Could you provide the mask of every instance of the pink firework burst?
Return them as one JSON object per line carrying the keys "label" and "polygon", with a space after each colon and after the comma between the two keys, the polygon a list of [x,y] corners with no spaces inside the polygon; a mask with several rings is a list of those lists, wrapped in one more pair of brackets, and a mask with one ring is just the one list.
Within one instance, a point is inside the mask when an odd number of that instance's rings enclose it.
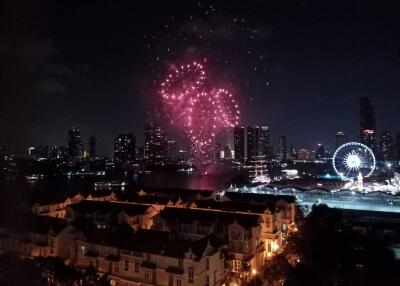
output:
{"label": "pink firework burst", "polygon": [[203,66],[199,62],[194,62],[189,64],[172,67],[167,76],[161,84],[160,92],[165,106],[172,123],[175,127],[181,129],[186,135],[190,141],[197,158],[203,162],[212,151],[215,144],[215,138],[217,134],[227,127],[232,127],[238,124],[240,112],[238,102],[234,97],[227,89],[211,86],[207,79],[206,73]]}

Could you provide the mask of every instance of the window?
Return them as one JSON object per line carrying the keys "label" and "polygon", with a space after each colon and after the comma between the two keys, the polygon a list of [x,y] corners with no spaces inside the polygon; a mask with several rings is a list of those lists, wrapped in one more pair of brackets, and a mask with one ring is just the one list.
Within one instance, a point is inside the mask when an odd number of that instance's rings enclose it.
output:
{"label": "window", "polygon": [[114,266],[114,272],[119,272],[119,266],[120,265],[116,264]]}
{"label": "window", "polygon": [[150,274],[151,273],[145,272],[144,278],[146,279],[144,280],[150,280]]}
{"label": "window", "polygon": [[54,239],[50,239],[50,253],[54,253]]}
{"label": "window", "polygon": [[139,271],[139,262],[137,261],[135,261],[134,269],[135,273],[138,273]]}
{"label": "window", "polygon": [[129,270],[129,260],[127,259],[125,259],[124,266],[124,270],[127,271]]}
{"label": "window", "polygon": [[176,282],[176,286],[181,286],[181,279],[177,279]]}
{"label": "window", "polygon": [[173,286],[173,274],[170,273],[168,279],[168,286]]}
{"label": "window", "polygon": [[240,240],[241,236],[241,232],[237,230],[233,230],[231,233],[231,235],[232,239],[236,240]]}
{"label": "window", "polygon": [[146,256],[146,261],[150,261],[151,260],[151,256],[152,255],[148,254]]}
{"label": "window", "polygon": [[207,258],[206,261],[206,268],[208,271],[209,267],[209,258]]}
{"label": "window", "polygon": [[180,259],[178,261],[178,268],[181,269],[183,268],[183,261],[184,260]]}
{"label": "window", "polygon": [[81,246],[80,251],[80,256],[85,256],[85,246]]}
{"label": "window", "polygon": [[189,267],[188,273],[189,279],[189,283],[193,283],[194,277],[194,271],[193,267]]}

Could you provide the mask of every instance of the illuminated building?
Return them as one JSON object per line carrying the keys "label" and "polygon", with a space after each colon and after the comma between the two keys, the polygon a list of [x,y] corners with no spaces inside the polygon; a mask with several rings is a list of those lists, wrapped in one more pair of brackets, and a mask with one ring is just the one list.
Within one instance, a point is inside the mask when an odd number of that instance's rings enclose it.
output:
{"label": "illuminated building", "polygon": [[361,97],[360,100],[360,138],[361,142],[369,147],[374,151],[376,151],[376,118],[375,105],[369,98],[365,97]]}
{"label": "illuminated building", "polygon": [[81,139],[80,129],[73,127],[68,132],[68,150],[69,158],[73,159],[76,158],[81,158],[83,157],[84,149],[83,143]]}
{"label": "illuminated building", "polygon": [[176,162],[178,158],[178,154],[177,143],[175,140],[168,140],[167,145],[167,155],[169,160],[173,162]]}
{"label": "illuminated building", "polygon": [[97,156],[96,143],[96,138],[92,136],[92,137],[89,138],[89,157],[91,158],[95,158]]}
{"label": "illuminated building", "polygon": [[380,134],[379,143],[379,154],[381,159],[385,161],[394,159],[393,158],[393,138],[389,131],[384,131]]}
{"label": "illuminated building", "polygon": [[271,154],[270,151],[270,130],[268,126],[262,126],[260,127],[259,144],[259,152],[267,159],[269,159]]}
{"label": "illuminated building", "polygon": [[243,126],[235,126],[234,129],[234,148],[235,160],[242,163],[244,162],[245,152],[244,148],[245,146],[245,131]]}
{"label": "illuminated building", "polygon": [[278,153],[278,157],[280,161],[284,161],[287,160],[287,141],[286,136],[280,136],[279,138],[279,142],[278,149],[279,147]]}
{"label": "illuminated building", "polygon": [[290,159],[292,160],[296,160],[297,158],[297,154],[295,149],[294,146],[291,146],[290,149]]}
{"label": "illuminated building", "polygon": [[223,152],[224,150],[224,159],[232,159],[232,152],[229,146],[230,145],[225,145]]}
{"label": "illuminated building", "polygon": [[325,158],[325,149],[324,145],[320,144],[318,144],[317,147],[316,153],[316,157],[317,159],[321,159]]}
{"label": "illuminated building", "polygon": [[[266,175],[267,169],[266,159],[262,149],[260,145],[261,142],[264,144],[266,138],[264,138],[262,142],[260,139],[260,128],[257,126],[247,126],[247,156],[246,167],[249,171],[249,177],[254,179],[258,177],[262,177]],[[266,134],[264,131],[264,137]]]}
{"label": "illuminated building", "polygon": [[259,155],[259,146],[260,130],[258,126],[248,126],[247,129],[247,161],[251,161],[255,159],[255,157]]}
{"label": "illuminated building", "polygon": [[337,131],[335,138],[335,150],[341,146],[342,145],[346,143],[347,139],[343,131]]}
{"label": "illuminated building", "polygon": [[121,134],[116,137],[114,141],[114,159],[116,164],[119,165],[128,165],[134,162],[135,161],[136,145],[136,139],[131,132],[126,134]]}
{"label": "illuminated building", "polygon": [[162,165],[166,163],[168,154],[168,145],[166,132],[162,124],[162,120],[160,112],[156,109],[152,111],[146,111],[145,118],[145,144],[144,148],[145,154],[144,154],[146,162],[152,165]]}

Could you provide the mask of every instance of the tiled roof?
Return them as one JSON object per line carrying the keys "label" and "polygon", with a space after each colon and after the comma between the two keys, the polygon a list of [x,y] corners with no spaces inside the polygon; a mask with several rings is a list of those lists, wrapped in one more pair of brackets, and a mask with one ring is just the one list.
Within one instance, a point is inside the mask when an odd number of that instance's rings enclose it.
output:
{"label": "tiled roof", "polygon": [[29,213],[26,214],[8,215],[1,216],[0,221],[0,226],[14,231],[19,231],[23,232],[43,234],[47,234],[51,231],[56,235],[58,234],[68,226],[68,222],[62,219],[58,218],[44,216],[40,216]]}
{"label": "tiled roof", "polygon": [[235,221],[241,225],[245,228],[249,228],[254,227],[259,225],[260,216],[255,214],[248,214],[228,212],[223,212],[219,211],[202,209],[192,208],[184,208],[166,207],[160,212],[159,216],[168,221],[173,225],[175,225],[179,222],[186,222],[184,221],[192,222],[196,221],[200,223],[211,223],[217,221],[221,222],[227,226]]}

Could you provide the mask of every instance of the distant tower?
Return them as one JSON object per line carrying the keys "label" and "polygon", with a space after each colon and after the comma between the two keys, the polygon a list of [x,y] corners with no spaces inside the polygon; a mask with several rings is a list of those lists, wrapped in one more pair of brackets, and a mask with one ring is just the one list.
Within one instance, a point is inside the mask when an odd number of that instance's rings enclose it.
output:
{"label": "distant tower", "polygon": [[343,131],[337,131],[335,139],[335,150],[341,146],[342,145],[346,143],[347,139]]}
{"label": "distant tower", "polygon": [[286,136],[280,136],[279,139],[279,148],[278,152],[279,159],[280,161],[284,161],[287,160],[287,141]]}
{"label": "distant tower", "polygon": [[325,156],[325,149],[324,145],[320,144],[318,144],[317,147],[316,154],[316,158],[319,159],[323,159]]}
{"label": "distant tower", "polygon": [[144,148],[145,154],[145,159],[147,163],[152,164],[159,165],[163,165],[167,161],[168,153],[168,144],[166,132],[164,127],[162,118],[161,114],[157,108],[152,111],[146,111],[145,118],[145,144]]}
{"label": "distant tower", "polygon": [[131,132],[126,134],[121,134],[116,137],[114,141],[114,159],[117,165],[124,166],[128,165],[134,162],[135,161],[136,149],[136,139]]}
{"label": "distant tower", "polygon": [[235,160],[242,163],[244,162],[244,157],[245,151],[244,153],[245,143],[245,131],[243,126],[235,126],[234,129],[234,152]]}
{"label": "distant tower", "polygon": [[89,139],[89,156],[90,158],[94,158],[97,157],[96,142],[96,138],[92,136]]}
{"label": "distant tower", "polygon": [[223,152],[224,150],[224,159],[232,159],[232,153],[230,148],[229,145],[225,145]]}
{"label": "distant tower", "polygon": [[376,116],[375,105],[369,98],[365,97],[361,97],[360,100],[360,138],[361,142],[369,147],[374,151],[376,151]]}
{"label": "distant tower", "polygon": [[297,154],[294,146],[291,146],[290,149],[290,159],[292,160],[296,160],[298,156],[298,154]]}
{"label": "distant tower", "polygon": [[267,159],[269,159],[270,155],[270,130],[268,126],[262,126],[260,127],[259,146],[259,150],[260,154],[264,156]]}
{"label": "distant tower", "polygon": [[68,153],[70,158],[83,158],[84,148],[81,138],[80,130],[78,128],[72,127],[68,132]]}
{"label": "distant tower", "polygon": [[247,129],[247,160],[250,161],[254,160],[257,155],[258,157],[259,145],[259,139],[260,135],[259,130],[260,130],[258,126],[248,126]]}
{"label": "distant tower", "polygon": [[393,159],[393,138],[389,131],[383,131],[380,135],[379,146],[379,150],[380,158],[385,161],[389,161]]}

